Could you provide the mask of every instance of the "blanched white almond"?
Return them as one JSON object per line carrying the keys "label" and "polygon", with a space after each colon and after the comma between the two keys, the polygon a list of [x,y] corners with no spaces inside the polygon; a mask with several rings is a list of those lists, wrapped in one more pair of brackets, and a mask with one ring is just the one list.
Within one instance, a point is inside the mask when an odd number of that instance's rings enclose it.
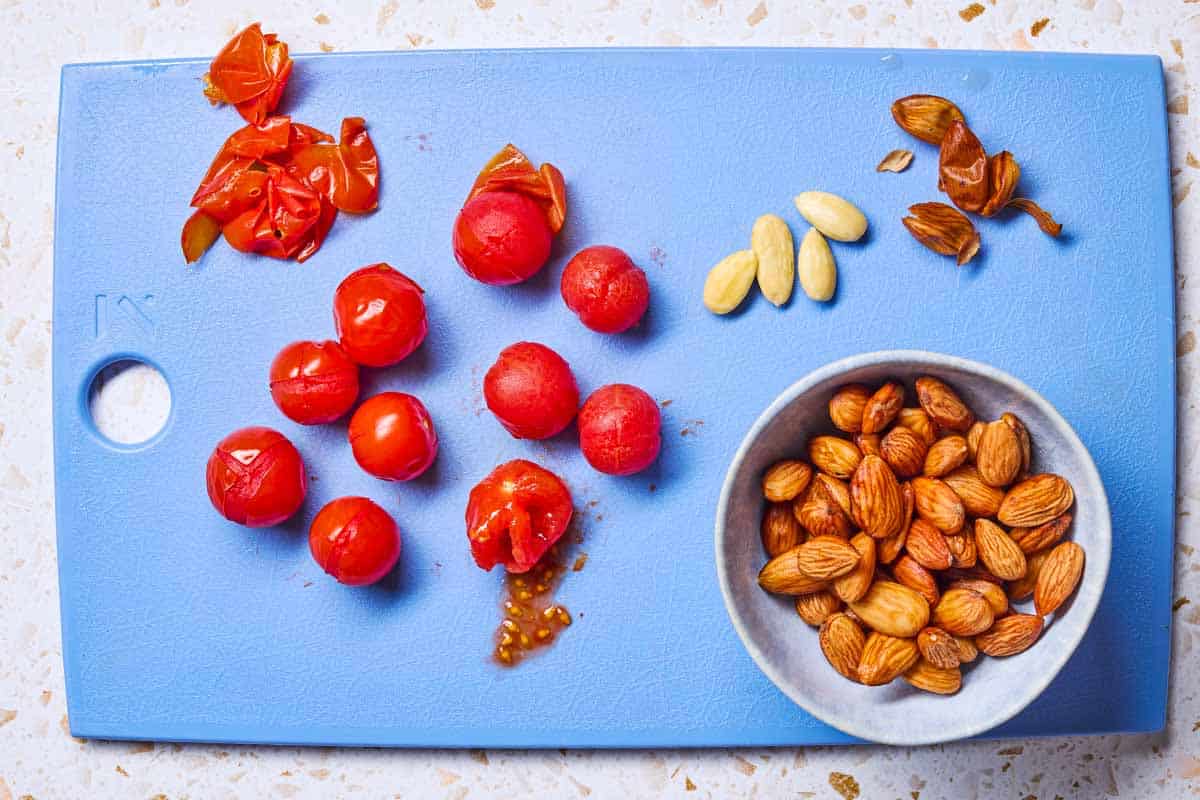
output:
{"label": "blanched white almond", "polygon": [[805,219],[824,235],[834,240],[847,242],[859,240],[865,233],[868,226],[867,219],[857,207],[839,196],[821,191],[808,191],[797,195],[794,200],[797,209]]}
{"label": "blanched white almond", "polygon": [[783,219],[773,214],[767,214],[758,218],[754,224],[751,235],[751,246],[758,259],[757,279],[759,287],[765,297],[774,305],[781,306],[791,297],[795,278],[794,265],[795,259],[793,239],[789,228]]}
{"label": "blanched white almond", "polygon": [[816,228],[810,228],[801,242],[798,258],[798,275],[802,287],[809,298],[822,302],[831,299],[836,289],[837,279],[836,265],[832,253],[826,240]]}
{"label": "blanched white almond", "polygon": [[714,314],[725,314],[731,312],[743,301],[754,282],[757,270],[758,260],[753,250],[742,250],[733,253],[723,259],[711,269],[706,279],[703,292],[704,305]]}

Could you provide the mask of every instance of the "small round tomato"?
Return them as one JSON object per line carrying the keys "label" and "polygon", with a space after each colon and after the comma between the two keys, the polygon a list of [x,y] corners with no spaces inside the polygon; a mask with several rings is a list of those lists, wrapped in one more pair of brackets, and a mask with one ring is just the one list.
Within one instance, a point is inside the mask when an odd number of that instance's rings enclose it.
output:
{"label": "small round tomato", "polygon": [[270,389],[273,400],[283,414],[293,421],[305,425],[328,423],[342,416],[353,406],[359,391],[358,367],[335,341],[298,341],[283,347],[270,366]]}
{"label": "small round tomato", "polygon": [[586,248],[575,255],[567,264],[562,274],[560,290],[567,307],[577,315],[586,327],[601,333],[612,334],[624,331],[636,324],[644,314],[649,304],[649,287],[645,272],[636,266],[625,252],[615,247],[599,245]]}
{"label": "small round tomato", "polygon": [[422,287],[386,263],[379,263],[359,269],[347,276],[336,289],[334,299],[334,321],[340,345],[355,362],[365,366],[384,367],[397,363],[414,351],[424,341],[428,327]]}
{"label": "small round tomato", "polygon": [[438,439],[434,425],[427,410],[420,400],[410,394],[387,392],[372,396],[358,408],[351,418],[348,430],[348,437],[355,460],[369,474],[386,480],[405,481],[418,477],[434,462],[438,448]]}
{"label": "small round tomato", "polygon": [[573,513],[572,499],[568,488],[557,475],[530,461],[517,459],[498,466],[471,490],[466,511],[466,527],[473,558],[482,569],[489,570],[500,562],[512,573],[527,572],[565,532]]}
{"label": "small round tomato", "polygon": [[392,517],[381,507],[367,498],[353,496],[338,498],[325,505],[312,521],[309,533],[310,550],[316,563],[327,573],[343,584],[359,586],[376,582],[389,572],[397,561],[401,548],[401,540],[398,528]]}
{"label": "small round tomato", "polygon": [[625,384],[614,384],[599,388],[588,397],[579,413],[580,448],[591,466],[601,472],[614,475],[629,475],[645,469],[658,457],[661,444],[661,418],[658,406],[652,397],[638,387]]}
{"label": "small round tomato", "polygon": [[467,274],[479,281],[492,285],[507,285],[522,282],[537,273],[550,257],[552,233],[542,210],[536,202],[525,195],[506,191],[489,191],[476,196],[463,207],[455,221],[453,233],[453,249],[456,258]]}
{"label": "small round tomato", "polygon": [[251,527],[267,527],[283,522],[298,510],[305,497],[307,485],[304,462],[292,443],[280,433],[267,427],[249,427],[235,431],[219,442],[207,462],[206,479],[208,495],[214,507],[224,517],[233,522]]}
{"label": "small round tomato", "polygon": [[504,349],[485,375],[483,386],[486,405],[515,439],[544,439],[559,433],[570,424],[576,413],[579,401],[578,389],[568,363],[554,351],[542,344],[530,342],[519,342]]}

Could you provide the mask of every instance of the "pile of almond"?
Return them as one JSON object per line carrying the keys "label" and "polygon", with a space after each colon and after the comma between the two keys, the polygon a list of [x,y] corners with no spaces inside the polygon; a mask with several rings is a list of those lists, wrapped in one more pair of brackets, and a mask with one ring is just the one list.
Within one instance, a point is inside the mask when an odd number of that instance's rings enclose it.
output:
{"label": "pile of almond", "polygon": [[[840,387],[828,402],[831,421],[848,436],[820,435],[808,441],[808,460],[784,460],[768,468],[761,482],[767,504],[762,523],[762,542],[769,558],[757,580],[769,592],[795,596],[796,613],[808,624],[819,627],[819,645],[831,665],[846,678],[868,685],[883,685],[900,676],[920,690],[949,695],[961,688],[961,665],[975,660],[980,652],[997,658],[1023,652],[1041,636],[1046,619],[1074,593],[1083,572],[1084,551],[1076,542],[1062,540],[1071,525],[1074,493],[1069,481],[1055,474],[1030,474],[1032,444],[1026,426],[1011,412],[992,422],[979,421],[954,390],[937,378],[926,376],[915,380],[918,407],[905,407],[905,386],[891,381],[874,391],[860,383]],[[1012,605],[1033,597],[1033,613],[1018,612]]]}

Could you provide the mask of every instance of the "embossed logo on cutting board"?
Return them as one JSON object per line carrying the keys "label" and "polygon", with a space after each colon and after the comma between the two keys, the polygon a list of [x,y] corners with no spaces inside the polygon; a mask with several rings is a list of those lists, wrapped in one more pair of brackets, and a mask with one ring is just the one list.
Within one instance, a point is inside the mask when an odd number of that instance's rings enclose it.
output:
{"label": "embossed logo on cutting board", "polygon": [[157,327],[154,312],[155,296],[150,294],[127,294],[111,292],[95,295],[94,316],[94,337],[98,340],[104,338],[112,329],[131,325],[152,339],[156,338]]}

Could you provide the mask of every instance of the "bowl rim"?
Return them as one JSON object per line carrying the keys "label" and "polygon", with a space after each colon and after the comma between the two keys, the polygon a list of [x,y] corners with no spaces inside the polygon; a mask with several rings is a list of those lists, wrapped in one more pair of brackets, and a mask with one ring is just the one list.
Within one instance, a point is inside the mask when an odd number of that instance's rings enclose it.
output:
{"label": "bowl rim", "polygon": [[[1111,513],[1104,485],[1090,453],[1068,421],[1038,392],[1019,379],[995,367],[966,358],[926,350],[882,350],[854,355],[828,363],[809,372],[782,391],[755,420],[738,446],[725,475],[718,500],[714,529],[714,551],[718,582],[729,619],[746,649],[758,667],[781,692],[812,716],[845,733],[870,742],[907,746],[935,744],[977,736],[1013,718],[1040,696],[1069,660],[1088,631],[1106,588],[1111,556]],[[811,706],[802,692],[795,690],[795,684],[776,671],[751,636],[734,602],[723,552],[727,537],[725,521],[735,479],[752,446],[769,423],[795,399],[823,381],[860,368],[899,363],[928,364],[931,371],[944,368],[976,373],[1028,398],[1050,421],[1067,443],[1083,454],[1082,467],[1086,479],[1099,488],[1097,513],[1102,525],[1094,530],[1100,542],[1101,552],[1087,554],[1089,571],[1099,583],[1099,591],[1088,607],[1071,609],[1083,615],[1083,624],[1052,659],[1050,668],[1037,677],[1031,677],[1025,684],[1031,690],[1022,693],[1012,705],[987,718],[946,728],[930,736],[892,736],[822,712]]]}

